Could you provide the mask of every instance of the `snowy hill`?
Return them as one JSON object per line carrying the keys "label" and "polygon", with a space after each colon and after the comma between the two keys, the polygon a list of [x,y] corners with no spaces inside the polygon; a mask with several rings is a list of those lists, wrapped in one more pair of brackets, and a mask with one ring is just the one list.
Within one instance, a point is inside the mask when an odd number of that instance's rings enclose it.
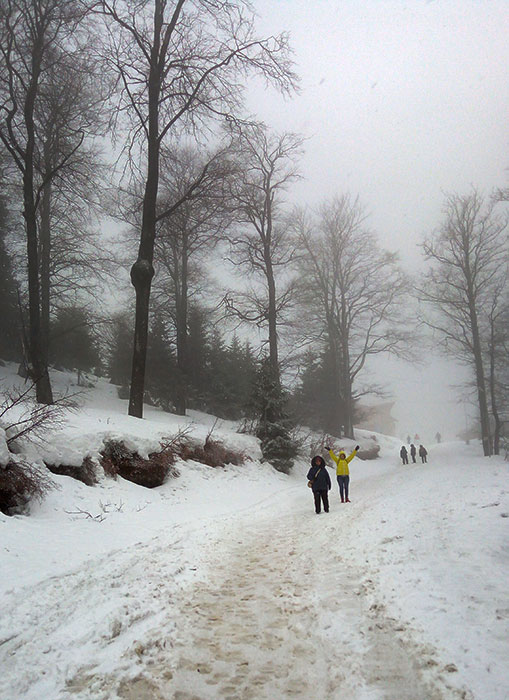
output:
{"label": "snowy hill", "polygon": [[[51,475],[57,486],[26,515],[0,516],[2,543],[0,551],[0,696],[1,700],[116,699],[222,699],[336,698],[345,700],[462,698],[501,700],[509,697],[509,597],[507,592],[509,505],[509,465],[500,458],[483,459],[479,446],[453,443],[429,446],[429,464],[401,466],[397,440],[380,435],[381,457],[373,461],[351,462],[351,504],[340,504],[332,470],[331,513],[317,516],[306,484],[307,456],[286,476],[259,462],[259,445],[253,437],[235,433],[235,425],[222,421],[214,427],[214,435],[252,458],[243,465],[211,468],[190,460],[177,465],[181,475],[152,490],[121,479],[103,478],[93,487],[68,477]],[[145,421],[130,418],[112,386],[101,380],[81,397],[82,405],[46,443],[32,448],[31,458],[78,465],[86,455],[97,456],[105,438],[123,439],[144,456],[186,425],[193,439],[204,440],[215,418],[195,413],[185,419],[148,408]],[[10,368],[3,368],[3,387],[18,381]],[[53,377],[60,391],[72,378],[60,372]]]}

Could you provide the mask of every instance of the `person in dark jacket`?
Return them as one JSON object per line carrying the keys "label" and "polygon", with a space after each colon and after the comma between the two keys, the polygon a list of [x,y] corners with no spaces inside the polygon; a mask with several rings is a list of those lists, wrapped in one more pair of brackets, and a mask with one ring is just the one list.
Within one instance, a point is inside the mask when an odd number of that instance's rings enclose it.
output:
{"label": "person in dark jacket", "polygon": [[403,445],[401,448],[400,452],[400,456],[403,464],[408,464],[408,453],[406,447]]}
{"label": "person in dark jacket", "polygon": [[311,467],[307,475],[308,482],[312,482],[312,488],[314,499],[316,515],[321,512],[321,503],[322,501],[324,510],[327,514],[329,510],[328,492],[331,487],[331,480],[326,467],[325,461],[321,456],[317,455],[311,460]]}
{"label": "person in dark jacket", "polygon": [[419,455],[421,458],[422,463],[427,463],[427,451],[425,447],[421,444],[420,443],[419,450]]}
{"label": "person in dark jacket", "polygon": [[412,462],[415,463],[416,463],[416,453],[417,451],[415,445],[412,443],[410,446],[410,453],[412,458]]}

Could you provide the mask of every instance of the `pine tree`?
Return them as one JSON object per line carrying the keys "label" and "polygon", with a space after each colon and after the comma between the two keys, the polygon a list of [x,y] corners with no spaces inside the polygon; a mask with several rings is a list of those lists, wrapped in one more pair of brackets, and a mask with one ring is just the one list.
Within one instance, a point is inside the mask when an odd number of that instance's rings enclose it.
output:
{"label": "pine tree", "polygon": [[152,320],[148,341],[145,401],[161,407],[167,411],[173,410],[176,396],[177,366],[175,354],[172,349],[168,331],[164,322],[159,315],[155,315]]}
{"label": "pine tree", "polygon": [[50,360],[55,366],[78,371],[78,385],[80,382],[80,375],[82,371],[89,371],[100,363],[99,355],[92,336],[89,317],[84,309],[75,306],[60,309],[51,327],[50,344]]}
{"label": "pine tree", "polygon": [[336,406],[338,399],[338,392],[332,384],[332,378],[334,374],[331,367],[333,361],[331,349],[327,346],[318,357],[312,350],[306,353],[302,362],[302,370],[299,383],[292,395],[291,405],[299,421],[313,429],[339,436],[341,432],[341,423],[337,423],[337,417],[342,415],[341,406]]}
{"label": "pine tree", "polygon": [[199,410],[208,410],[210,372],[208,367],[209,363],[209,327],[206,316],[206,311],[198,306],[193,306],[188,313],[187,366],[187,375],[189,402],[189,407]]}
{"label": "pine tree", "polygon": [[[133,331],[127,315],[119,314],[114,318],[109,348],[108,374],[111,383],[127,388],[130,379],[132,359],[132,343]],[[128,393],[122,398],[127,398]]]}
{"label": "pine tree", "polygon": [[253,407],[258,417],[258,422],[255,435],[260,439],[263,458],[272,464],[276,470],[286,473],[292,468],[294,459],[297,453],[297,448],[290,435],[290,422],[286,412],[287,398],[279,381],[275,378],[271,368],[270,360],[266,357],[260,363],[255,382],[253,397]]}

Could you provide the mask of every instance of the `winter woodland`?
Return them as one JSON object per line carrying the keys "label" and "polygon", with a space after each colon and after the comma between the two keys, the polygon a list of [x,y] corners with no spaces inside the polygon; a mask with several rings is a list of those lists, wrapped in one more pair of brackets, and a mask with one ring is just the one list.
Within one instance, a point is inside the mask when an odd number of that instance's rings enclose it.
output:
{"label": "winter woodland", "polygon": [[[509,194],[505,183],[490,191],[475,183],[466,191],[446,191],[434,226],[420,237],[421,269],[416,276],[372,227],[369,201],[359,192],[339,191],[316,202],[296,197],[310,134],[277,129],[246,108],[251,85],[264,85],[264,94],[282,96],[288,109],[304,88],[288,32],[258,32],[255,9],[245,0],[68,0],[7,0],[0,3],[0,507],[2,578],[0,644],[2,700],[75,698],[172,699],[376,698],[502,700],[509,697],[507,563],[509,410]],[[392,391],[372,368],[380,356],[418,365],[430,351],[442,353],[468,372],[460,392],[476,417],[460,434],[443,441],[425,435],[429,463],[400,464],[401,439],[356,427],[368,416],[366,405],[386,400]],[[305,478],[311,456],[326,453],[327,443],[346,450],[362,447],[350,466],[352,503],[340,506],[332,463],[331,513],[316,517]]]}

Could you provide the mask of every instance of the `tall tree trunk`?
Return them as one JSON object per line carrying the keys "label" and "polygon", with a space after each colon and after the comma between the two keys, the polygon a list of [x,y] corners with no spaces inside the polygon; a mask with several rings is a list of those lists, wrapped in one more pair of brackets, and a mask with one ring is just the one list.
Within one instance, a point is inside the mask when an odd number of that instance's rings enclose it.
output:
{"label": "tall tree trunk", "polygon": [[350,374],[348,349],[343,347],[343,355],[342,359],[343,369],[342,373],[343,385],[343,407],[344,415],[343,420],[344,430],[344,434],[346,438],[354,439],[353,414],[352,384]]}
{"label": "tall tree trunk", "polygon": [[347,302],[342,293],[340,310],[341,318],[340,342],[341,352],[341,359],[343,394],[344,426],[344,436],[354,440],[353,417],[352,378],[350,372],[349,337],[348,315]]}
{"label": "tall tree trunk", "polygon": [[475,368],[479,410],[480,414],[481,430],[484,455],[491,456],[492,450],[487,397],[486,386],[482,357],[482,351],[476,309],[471,297],[469,301],[469,306],[472,334],[472,342]]}
{"label": "tall tree trunk", "polygon": [[37,223],[34,190],[34,154],[35,144],[34,109],[40,71],[41,51],[42,40],[34,49],[32,57],[32,76],[24,106],[24,114],[27,136],[26,147],[24,155],[23,188],[24,209],[23,214],[26,223],[29,299],[29,317],[30,327],[29,331],[30,351],[30,375],[36,386],[36,398],[39,403],[52,404],[53,398],[47,363],[44,359],[41,323]]}
{"label": "tall tree trunk", "polygon": [[276,297],[276,289],[272,265],[269,259],[267,263],[268,302],[268,321],[269,343],[269,354],[272,376],[279,384],[280,380],[280,372],[278,356],[277,324]]}
{"label": "tall tree trunk", "polygon": [[332,372],[331,383],[334,389],[334,395],[333,410],[328,428],[328,432],[339,437],[342,435],[342,428],[344,421],[343,398],[343,390],[340,366],[341,350],[337,338],[336,328],[334,322],[328,318],[328,336],[332,365]]}
{"label": "tall tree trunk", "polygon": [[177,344],[177,364],[179,372],[179,381],[177,389],[176,406],[176,413],[179,415],[186,415],[188,396],[189,370],[188,353],[188,338],[187,319],[188,303],[187,299],[188,295],[188,264],[187,253],[185,252],[186,242],[184,237],[183,248],[180,293],[177,293],[176,304],[176,322]]}
{"label": "tall tree trunk", "polygon": [[491,405],[491,409],[494,420],[493,447],[493,454],[499,455],[500,437],[501,429],[502,425],[498,411],[498,407],[496,397],[496,380],[495,376],[496,364],[496,343],[495,322],[492,317],[490,320],[490,349],[489,353],[490,367],[489,383],[490,389]]}
{"label": "tall tree trunk", "polygon": [[476,298],[472,276],[468,246],[463,246],[466,252],[465,267],[465,274],[467,285],[467,295],[472,337],[472,344],[476,377],[476,381],[480,418],[483,449],[485,456],[491,456],[492,452],[486,385],[483,364],[482,352],[477,313],[476,302]]}
{"label": "tall tree trunk", "polygon": [[161,79],[158,62],[160,43],[159,39],[162,23],[162,14],[161,3],[156,1],[154,20],[154,42],[151,53],[148,92],[148,152],[147,175],[143,202],[142,225],[138,257],[131,269],[131,281],[136,291],[135,324],[130,394],[128,414],[142,419],[145,382],[150,292],[154,273],[153,262],[153,254],[156,231],[156,211],[159,180],[159,155],[160,151],[159,134],[159,102]]}
{"label": "tall tree trunk", "polygon": [[41,307],[41,349],[45,363],[48,364],[49,360],[50,311],[50,267],[51,245],[50,220],[51,206],[51,198],[52,192],[51,183],[47,183],[44,188],[41,201],[40,210],[40,275]]}

